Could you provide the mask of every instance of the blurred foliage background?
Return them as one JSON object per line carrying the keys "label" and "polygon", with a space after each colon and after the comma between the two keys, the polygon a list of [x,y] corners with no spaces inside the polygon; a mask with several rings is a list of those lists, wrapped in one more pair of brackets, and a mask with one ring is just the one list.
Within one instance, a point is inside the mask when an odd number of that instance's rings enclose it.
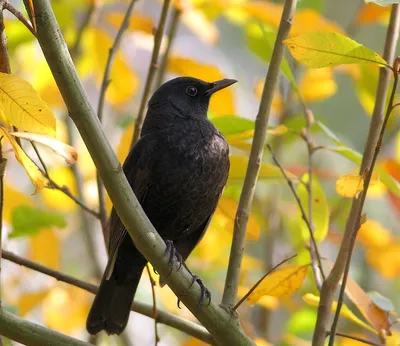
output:
{"label": "blurred foliage background", "polygon": [[[175,19],[178,26],[170,51],[164,81],[179,75],[188,75],[211,81],[223,78],[236,78],[240,83],[215,95],[210,107],[210,118],[229,140],[233,157],[229,181],[207,234],[188,261],[189,267],[203,279],[216,301],[221,299],[228,260],[235,214],[246,167],[260,95],[282,9],[282,1],[208,0],[175,1],[171,8],[161,56],[167,45],[168,28]],[[373,65],[351,65],[313,70],[297,65],[287,53],[287,59],[300,91],[315,120],[310,134],[315,145],[332,148],[319,150],[314,156],[314,219],[322,257],[334,262],[351,201],[338,195],[335,189],[337,179],[343,174],[356,173],[366,137],[375,97],[379,68]],[[13,155],[9,155],[6,177],[4,249],[13,251],[52,268],[96,283],[107,261],[100,223],[62,192],[51,188],[32,196],[33,187]],[[392,320],[396,319],[395,311],[400,310],[400,233],[398,227],[400,212],[400,189],[397,181],[400,177],[400,142],[398,136],[399,123],[395,114],[391,120],[379,160],[382,181],[370,191],[366,205],[368,220],[360,232],[352,264],[351,276],[384,312],[390,311]],[[238,300],[273,265],[294,253],[300,254],[290,263],[302,265],[310,262],[302,218],[291,192],[266,150],[247,232],[248,236]],[[85,146],[68,117],[67,111],[39,46],[27,29],[13,17],[8,16],[5,23],[13,72],[31,83],[57,116],[57,138],[76,147],[79,155],[78,164],[70,166],[48,149],[39,147],[51,178],[94,209],[99,209],[95,167]],[[122,162],[127,154],[152,52],[154,28],[157,24],[162,4],[159,0],[145,0],[136,2],[134,12],[111,71],[103,122],[103,128]],[[52,5],[88,94],[95,109],[109,51],[126,9],[128,0],[53,0]],[[85,321],[93,295],[11,263],[4,261],[2,294],[8,309],[51,328],[79,338],[86,338]],[[311,270],[300,290],[291,296],[283,298],[264,296],[253,306],[245,303],[238,309],[243,326],[259,345],[310,345],[317,310],[304,295],[318,293]],[[358,1],[300,0],[291,35],[314,30],[327,30],[344,34],[381,54],[390,9]],[[273,103],[269,141],[283,167],[297,179],[308,171],[308,156],[305,142],[294,133],[304,128],[305,122],[298,96],[283,73]],[[132,313],[124,338],[101,335],[95,340],[98,345],[154,345],[154,320]],[[160,345],[204,345],[199,341],[167,326],[160,326]],[[175,296],[168,287],[156,288],[158,306],[188,319],[194,318],[186,308],[178,309]],[[341,322],[340,330],[372,339],[377,338],[376,333],[351,318]],[[350,299],[345,302],[357,317],[373,327],[373,313],[367,312],[357,300]],[[152,303],[152,294],[149,280],[145,271],[135,299]],[[358,345],[355,341],[338,339],[337,345]],[[392,343],[397,346],[400,333],[394,329]],[[34,151],[26,144],[25,151],[37,162]],[[11,1],[22,10],[22,3]]]}

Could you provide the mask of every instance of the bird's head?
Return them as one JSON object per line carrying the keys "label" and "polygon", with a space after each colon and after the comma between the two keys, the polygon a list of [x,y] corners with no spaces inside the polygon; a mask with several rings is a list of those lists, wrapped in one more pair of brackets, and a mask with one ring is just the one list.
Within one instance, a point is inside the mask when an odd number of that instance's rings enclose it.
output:
{"label": "bird's head", "polygon": [[237,82],[236,80],[230,79],[225,79],[213,82],[207,82],[191,77],[178,77],[165,83],[158,88],[149,101],[149,106],[148,115],[153,111],[157,113],[164,112],[165,115],[172,114],[179,117],[190,118],[206,118],[210,99],[214,93],[227,87]]}

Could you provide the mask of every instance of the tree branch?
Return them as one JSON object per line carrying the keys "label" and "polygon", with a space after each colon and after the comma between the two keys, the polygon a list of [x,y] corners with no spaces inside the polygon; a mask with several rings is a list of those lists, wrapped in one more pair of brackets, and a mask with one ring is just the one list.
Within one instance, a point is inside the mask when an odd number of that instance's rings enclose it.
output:
{"label": "tree branch", "polygon": [[32,346],[87,346],[91,344],[85,342],[65,335],[46,328],[42,326],[20,318],[1,308],[0,309],[0,334],[8,338],[16,341],[22,344]]}
{"label": "tree branch", "polygon": [[266,131],[268,123],[272,101],[277,82],[283,55],[284,47],[282,41],[288,36],[291,26],[292,18],[296,9],[297,0],[286,0],[284,7],[278,32],[273,52],[265,81],[261,101],[255,123],[255,131],[249,161],[236,215],[235,222],[234,231],[228,269],[222,301],[222,305],[227,308],[232,308],[236,299],[240,275],[240,271],[244,250],[246,229],[250,213],[259,171],[266,139]]}
{"label": "tree branch", "polygon": [[178,270],[178,264],[174,264],[172,274],[168,276],[171,268],[166,257],[164,256],[166,245],[155,229],[146,215],[128,183],[121,166],[101,128],[101,125],[90,104],[76,71],[66,45],[51,7],[49,0],[32,0],[35,10],[38,40],[68,109],[71,117],[74,121],[98,169],[115,208],[136,246],[146,258],[162,276],[167,278],[167,283],[179,298],[208,330],[218,343],[222,345],[254,345],[253,341],[245,335],[239,323],[217,305],[211,301],[209,305],[197,308],[201,292],[198,284],[191,285],[193,276],[183,267]]}
{"label": "tree branch", "polygon": [[[369,179],[365,179],[364,189],[360,197],[353,199],[351,210],[347,221],[345,230],[336,260],[332,269],[329,275],[323,284],[318,309],[317,321],[313,339],[313,346],[320,346],[324,345],[326,334],[328,327],[331,308],[338,285],[347,266],[350,262],[351,255],[359,227],[360,219],[367,190],[370,177],[373,171],[374,157],[376,158],[377,152],[376,151],[380,136],[384,130],[384,120],[383,113],[386,102],[390,77],[390,70],[381,66],[375,104],[360,170],[360,176],[368,172]],[[399,5],[393,5],[391,15],[389,26],[387,32],[383,57],[389,65],[393,65],[396,45],[398,38],[400,23],[400,16]],[[340,310],[338,301],[337,313]],[[345,278],[342,286],[345,288]],[[331,340],[335,337],[331,335]]]}
{"label": "tree branch", "polygon": [[36,36],[35,30],[34,29],[32,25],[24,15],[14,7],[11,3],[7,1],[7,2],[4,3],[4,7],[2,8],[6,9],[15,16],[18,20],[22,22],[27,29],[35,36]]}
{"label": "tree branch", "polygon": [[152,85],[158,65],[158,58],[162,41],[165,23],[166,21],[170,0],[164,0],[161,14],[160,18],[154,39],[154,45],[149,68],[147,76],[144,90],[139,109],[138,115],[135,122],[134,132],[132,140],[131,147],[134,145],[139,138],[143,124],[145,116],[145,111],[150,95],[152,89]]}
{"label": "tree branch", "polygon": [[364,343],[368,345],[377,346],[384,346],[384,345],[380,343],[376,343],[359,337],[344,333],[338,332],[336,332],[336,335],[342,337],[358,341],[362,343]]}
{"label": "tree branch", "polygon": [[[105,102],[106,91],[111,81],[109,79],[111,68],[120,45],[124,33],[128,27],[130,18],[133,11],[134,5],[137,0],[131,0],[126,11],[124,18],[118,31],[112,46],[109,51],[109,56],[105,68],[102,82],[100,90],[97,115],[101,123],[103,119],[104,104]],[[105,242],[108,249],[108,235],[106,231],[107,223],[107,216],[104,185],[103,184],[99,173],[97,171],[96,177],[98,193],[99,207],[99,214]]]}
{"label": "tree branch", "polygon": [[170,56],[172,46],[174,41],[179,24],[182,11],[175,6],[173,10],[171,21],[168,29],[167,38],[168,36],[167,46],[161,62],[157,77],[157,79],[155,84],[157,89],[163,82],[164,78],[167,69],[169,56]]}
{"label": "tree branch", "polygon": [[[14,263],[28,268],[54,278],[58,281],[66,283],[82,289],[88,292],[95,294],[97,294],[98,286],[78,279],[34,262],[8,251],[4,250],[2,254],[2,258]],[[195,337],[205,342],[212,343],[213,339],[206,329],[200,325],[159,309],[157,309],[157,322],[170,326]],[[139,313],[151,318],[154,318],[154,313],[153,306],[140,302],[135,301],[132,306],[132,311]]]}

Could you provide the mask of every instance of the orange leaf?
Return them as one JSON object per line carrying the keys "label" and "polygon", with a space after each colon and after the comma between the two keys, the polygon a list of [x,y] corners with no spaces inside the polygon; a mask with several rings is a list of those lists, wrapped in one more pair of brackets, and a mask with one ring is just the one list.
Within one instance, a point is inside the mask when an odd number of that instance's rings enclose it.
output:
{"label": "orange leaf", "polygon": [[365,4],[358,13],[357,16],[357,23],[360,24],[366,25],[368,24],[379,23],[383,22],[388,19],[390,15],[390,11],[391,7],[389,6],[385,7],[381,6],[371,3],[367,4]]}

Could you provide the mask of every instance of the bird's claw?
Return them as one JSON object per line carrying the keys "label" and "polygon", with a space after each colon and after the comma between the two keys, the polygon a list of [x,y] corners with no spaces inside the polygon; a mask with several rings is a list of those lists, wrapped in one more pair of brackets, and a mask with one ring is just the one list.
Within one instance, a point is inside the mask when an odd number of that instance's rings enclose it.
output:
{"label": "bird's claw", "polygon": [[164,257],[168,255],[168,263],[170,267],[170,270],[167,276],[167,277],[170,276],[173,270],[174,258],[175,256],[177,263],[178,261],[178,269],[176,270],[180,270],[184,264],[184,263],[183,259],[181,255],[176,249],[173,243],[173,241],[169,240],[165,240],[166,245],[166,249],[164,253]]}
{"label": "bird's claw", "polygon": [[[199,283],[200,289],[201,291],[199,300],[196,309],[198,312],[207,298],[207,302],[208,300],[206,307],[210,306],[211,300],[211,294],[210,292],[205,286],[201,279],[196,275],[192,275],[192,281],[186,292],[181,295],[183,296],[187,295],[189,291],[195,282]],[[179,309],[180,307],[180,299],[178,299],[177,305]]]}

